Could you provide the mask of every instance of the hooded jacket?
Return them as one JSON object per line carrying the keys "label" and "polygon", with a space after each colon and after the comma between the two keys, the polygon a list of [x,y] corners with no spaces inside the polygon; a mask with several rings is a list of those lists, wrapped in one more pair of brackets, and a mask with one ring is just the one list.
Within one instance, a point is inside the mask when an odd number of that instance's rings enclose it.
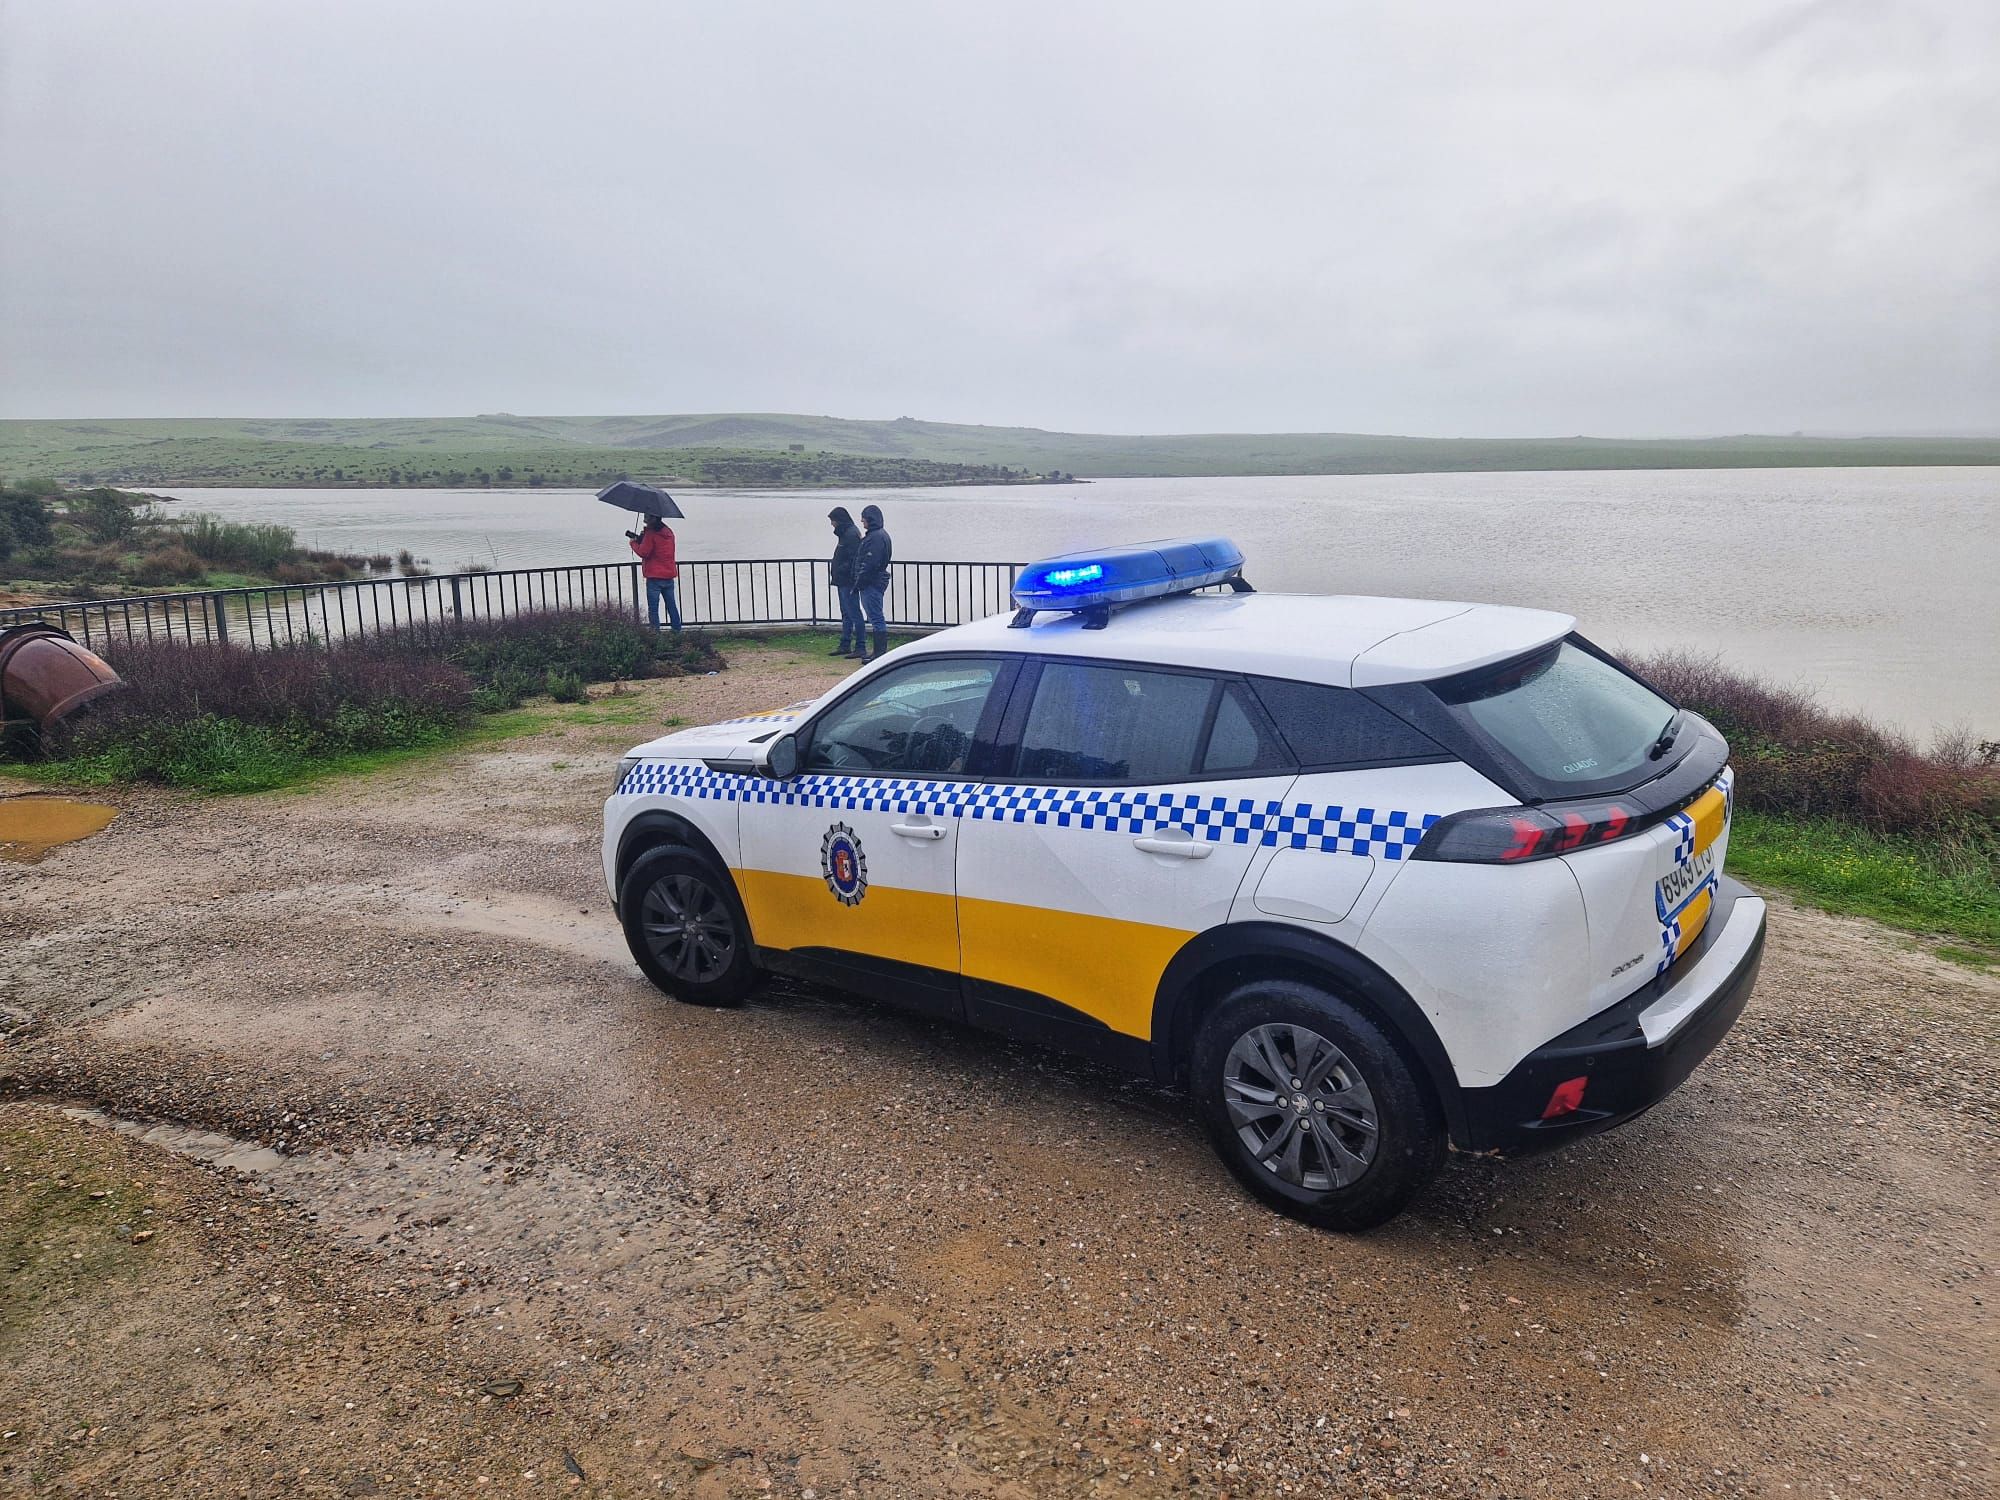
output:
{"label": "hooded jacket", "polygon": [[677,578],[676,540],[672,529],[663,525],[656,529],[646,528],[630,544],[631,549],[642,561],[642,576],[652,580],[667,580]]}
{"label": "hooded jacket", "polygon": [[856,565],[862,541],[862,534],[845,507],[837,507],[829,513],[829,520],[835,524],[836,544],[830,560],[829,575],[831,583],[837,588],[855,588]]}
{"label": "hooded jacket", "polygon": [[893,555],[892,540],[884,525],[883,516],[879,507],[871,504],[863,508],[862,519],[867,529],[860,543],[856,565],[856,586],[861,589],[886,588],[890,580],[890,563]]}

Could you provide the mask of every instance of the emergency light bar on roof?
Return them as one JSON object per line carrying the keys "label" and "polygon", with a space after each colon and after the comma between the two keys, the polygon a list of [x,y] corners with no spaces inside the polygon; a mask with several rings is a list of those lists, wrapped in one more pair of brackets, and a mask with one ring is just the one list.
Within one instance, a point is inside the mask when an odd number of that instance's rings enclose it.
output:
{"label": "emergency light bar on roof", "polygon": [[1102,628],[1108,623],[1110,607],[1226,583],[1239,592],[1251,591],[1241,575],[1244,554],[1227,537],[1173,539],[1121,548],[1059,556],[1026,565],[1015,582],[1011,593],[1018,610],[1010,625],[1025,629],[1039,611],[1086,614],[1085,628]]}

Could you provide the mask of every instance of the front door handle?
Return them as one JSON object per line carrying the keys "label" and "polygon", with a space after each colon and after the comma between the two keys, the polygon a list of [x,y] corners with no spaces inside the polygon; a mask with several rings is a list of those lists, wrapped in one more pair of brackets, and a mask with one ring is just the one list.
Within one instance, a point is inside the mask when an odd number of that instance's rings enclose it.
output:
{"label": "front door handle", "polygon": [[891,826],[891,831],[902,837],[924,841],[934,841],[943,839],[947,832],[947,827],[934,823],[910,824],[897,823]]}
{"label": "front door handle", "polygon": [[1163,837],[1155,835],[1144,835],[1134,839],[1134,846],[1145,852],[1186,859],[1206,859],[1213,851],[1213,845],[1207,842],[1198,842],[1188,835],[1177,837]]}

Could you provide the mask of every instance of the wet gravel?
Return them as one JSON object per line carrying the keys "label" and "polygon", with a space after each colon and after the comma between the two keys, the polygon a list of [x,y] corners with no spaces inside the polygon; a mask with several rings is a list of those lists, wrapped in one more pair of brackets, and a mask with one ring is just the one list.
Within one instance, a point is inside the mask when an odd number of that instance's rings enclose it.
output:
{"label": "wet gravel", "polygon": [[[654,685],[527,739],[307,791],[223,802],[135,793],[108,831],[29,866],[0,866],[0,1067],[7,1131],[113,1143],[119,1172],[171,1181],[215,1247],[145,1304],[144,1337],[117,1332],[130,1301],[81,1285],[0,1317],[1,1486],[51,1493],[332,1493],[876,1494],[1971,1495],[1993,1492],[1996,1008],[2000,985],[1878,928],[1777,905],[1761,989],[1738,1029],[1691,1083],[1639,1123],[1548,1160],[1508,1166],[1458,1159],[1413,1213],[1368,1238],[1330,1237],[1268,1214],[1238,1194],[1173,1096],[1084,1065],[798,987],[776,986],[736,1013],[682,1008],[652,993],[626,959],[597,875],[598,810],[619,751],[667,715],[692,723],[797,699],[831,679],[834,665],[777,649],[741,653],[723,676]],[[258,1378],[166,1357],[228,1325],[274,1253],[320,1288],[302,1320],[329,1358],[276,1362]],[[61,1108],[171,1127],[149,1142]]]}

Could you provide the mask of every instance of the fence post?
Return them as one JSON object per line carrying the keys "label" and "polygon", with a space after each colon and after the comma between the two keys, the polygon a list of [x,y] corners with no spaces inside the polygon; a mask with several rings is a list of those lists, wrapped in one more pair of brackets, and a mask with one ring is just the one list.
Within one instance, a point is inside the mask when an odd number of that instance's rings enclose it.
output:
{"label": "fence post", "polygon": [[216,641],[227,642],[227,621],[225,605],[222,594],[210,594],[213,624],[213,635]]}
{"label": "fence post", "polygon": [[452,575],[449,580],[451,588],[451,606],[454,623],[462,620],[463,611],[461,589],[461,579],[456,575]]}
{"label": "fence post", "polygon": [[641,564],[635,562],[626,565],[632,582],[632,599],[635,619],[646,619],[645,590]]}

